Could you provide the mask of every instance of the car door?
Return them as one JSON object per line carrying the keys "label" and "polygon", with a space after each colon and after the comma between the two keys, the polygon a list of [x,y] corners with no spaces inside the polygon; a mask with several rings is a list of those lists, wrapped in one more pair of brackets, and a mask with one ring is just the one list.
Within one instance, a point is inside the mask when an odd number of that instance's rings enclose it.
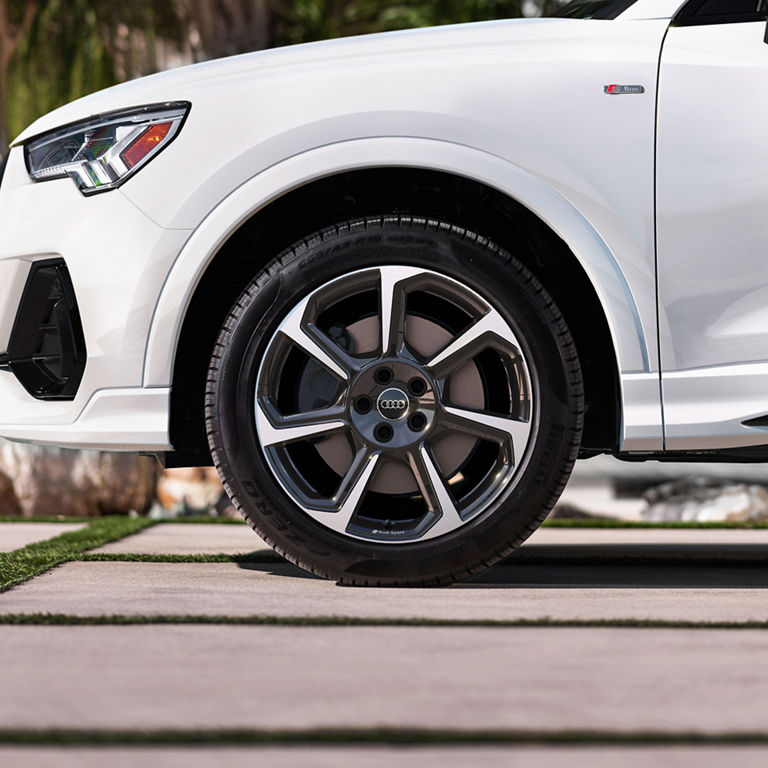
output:
{"label": "car door", "polygon": [[765,41],[766,23],[765,3],[758,0],[693,0],[685,5],[668,31],[661,56],[658,103],[657,172],[657,252],[661,370],[667,450],[734,448],[768,443],[768,426],[760,426],[760,418],[768,413],[768,45]]}

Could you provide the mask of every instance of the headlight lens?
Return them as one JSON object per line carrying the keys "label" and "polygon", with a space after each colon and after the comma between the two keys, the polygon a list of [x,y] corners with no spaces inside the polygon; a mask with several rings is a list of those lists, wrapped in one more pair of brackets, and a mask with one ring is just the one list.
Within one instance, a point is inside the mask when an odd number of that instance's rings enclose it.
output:
{"label": "headlight lens", "polygon": [[180,130],[190,107],[187,102],[177,102],[110,114],[48,133],[30,141],[25,148],[27,166],[31,178],[40,181],[71,177],[85,195],[109,190],[118,186],[148,163],[174,139]]}

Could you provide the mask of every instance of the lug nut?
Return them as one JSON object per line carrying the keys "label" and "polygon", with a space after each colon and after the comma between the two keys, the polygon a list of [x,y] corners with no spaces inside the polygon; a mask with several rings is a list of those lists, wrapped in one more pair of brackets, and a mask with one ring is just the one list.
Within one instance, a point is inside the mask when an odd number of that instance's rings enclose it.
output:
{"label": "lug nut", "polygon": [[374,428],[374,436],[378,442],[388,442],[394,437],[394,430],[389,424],[381,423]]}
{"label": "lug nut", "polygon": [[369,413],[372,408],[372,402],[370,398],[366,396],[361,396],[355,400],[354,405],[355,410],[360,414],[364,414]]}
{"label": "lug nut", "polygon": [[408,424],[411,430],[417,432],[423,431],[427,425],[427,418],[421,413],[416,412],[408,419]]}
{"label": "lug nut", "polygon": [[381,368],[376,371],[375,376],[375,381],[381,385],[388,385],[393,379],[393,375],[392,371],[388,368]]}
{"label": "lug nut", "polygon": [[425,381],[421,378],[416,377],[412,379],[409,383],[409,389],[412,394],[417,397],[421,396],[425,393],[427,389],[427,385]]}

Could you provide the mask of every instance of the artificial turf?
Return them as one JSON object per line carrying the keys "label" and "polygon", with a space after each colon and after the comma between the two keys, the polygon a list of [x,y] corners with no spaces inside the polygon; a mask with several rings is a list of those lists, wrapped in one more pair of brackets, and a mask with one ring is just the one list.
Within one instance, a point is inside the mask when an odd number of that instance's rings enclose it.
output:
{"label": "artificial turf", "polygon": [[0,554],[0,592],[10,589],[62,563],[76,559],[84,552],[138,532],[154,524],[154,521],[144,518],[108,516],[91,520],[85,528],[79,530],[67,532],[53,538],[31,544],[15,551]]}
{"label": "artificial turf", "polygon": [[768,529],[768,522],[750,521],[737,522],[731,521],[703,522],[676,521],[666,522],[656,522],[634,521],[611,518],[592,518],[582,519],[554,518],[545,520],[541,527],[592,529],[726,529]]}
{"label": "artificial turf", "polygon": [[72,559],[83,562],[133,562],[156,563],[213,563],[217,564],[230,563],[283,563],[287,561],[272,550],[265,549],[245,554],[164,554],[130,553],[94,553],[86,552]]}
{"label": "artificial turf", "polygon": [[468,745],[527,746],[733,746],[768,745],[768,732],[714,733],[661,731],[490,730],[379,728],[298,729],[196,729],[123,730],[61,729],[54,730],[0,729],[0,745],[77,747],[90,746],[187,746],[197,745],[224,746],[250,745],[259,746],[281,745],[348,746],[385,746],[389,745],[435,747]]}
{"label": "artificial turf", "polygon": [[711,621],[616,619],[513,619],[509,620],[473,619],[390,618],[335,616],[286,616],[264,615],[232,616],[222,615],[125,615],[121,614],[85,616],[65,614],[34,613],[30,614],[0,614],[0,626],[147,626],[190,625],[275,626],[298,627],[401,627],[446,628],[520,629],[533,628],[603,629],[720,630],[752,630],[765,631],[768,627],[768,621]]}

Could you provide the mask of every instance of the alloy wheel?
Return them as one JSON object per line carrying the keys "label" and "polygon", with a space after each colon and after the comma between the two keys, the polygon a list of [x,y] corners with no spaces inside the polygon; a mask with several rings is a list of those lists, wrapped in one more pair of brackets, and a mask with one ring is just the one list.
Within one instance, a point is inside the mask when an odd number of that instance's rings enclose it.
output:
{"label": "alloy wheel", "polygon": [[439,537],[461,528],[491,505],[520,474],[535,425],[534,379],[518,336],[500,311],[470,287],[430,269],[389,265],[356,271],[321,285],[295,305],[270,339],[258,372],[254,401],[257,436],[272,473],[293,502],[318,523],[340,534],[381,543],[408,543]]}

